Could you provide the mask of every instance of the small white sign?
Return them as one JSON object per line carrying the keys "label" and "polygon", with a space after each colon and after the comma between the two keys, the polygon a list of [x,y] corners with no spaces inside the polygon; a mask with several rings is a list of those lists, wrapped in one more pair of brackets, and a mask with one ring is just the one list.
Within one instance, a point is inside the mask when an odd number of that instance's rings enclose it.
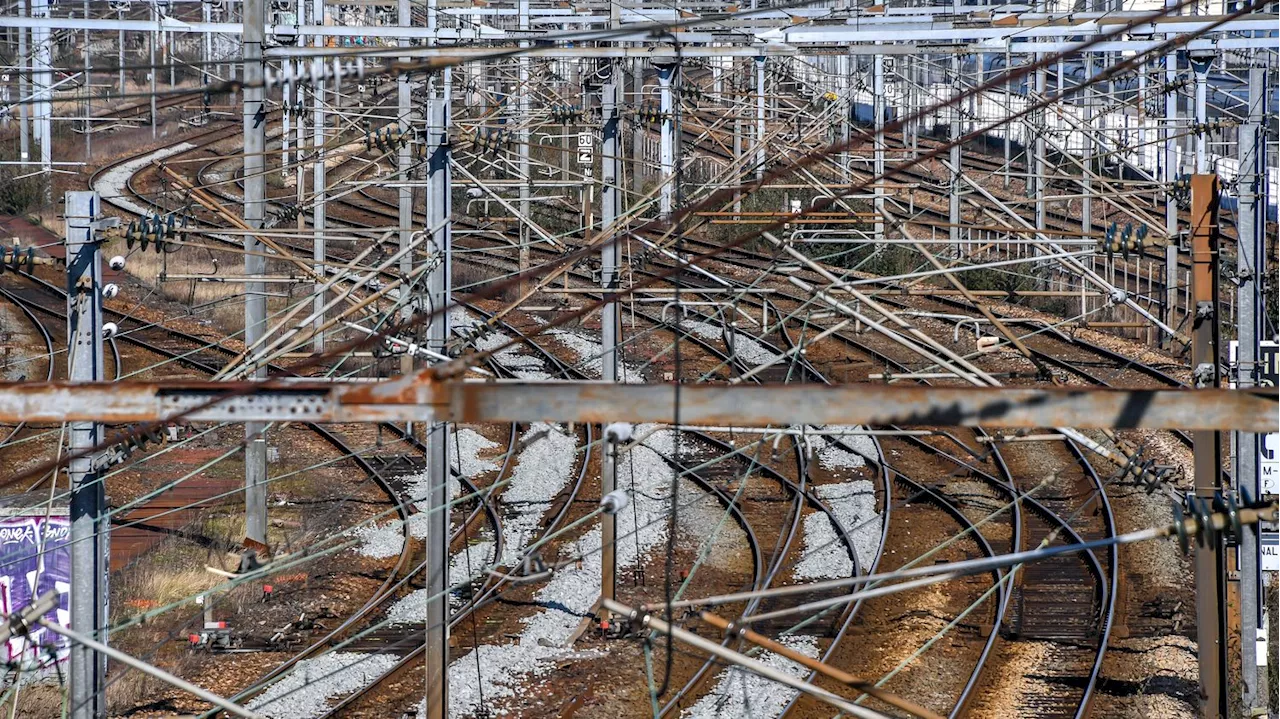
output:
{"label": "small white sign", "polygon": [[578,147],[580,148],[593,148],[594,140],[592,133],[588,132],[581,132],[578,136]]}
{"label": "small white sign", "polygon": [[[1259,490],[1264,495],[1280,494],[1280,432],[1259,434]],[[1280,362],[1278,356],[1280,345],[1274,342],[1264,341],[1259,342],[1257,360],[1257,384],[1261,387],[1276,387],[1280,378]],[[1232,340],[1229,345],[1229,361],[1234,367],[1238,361],[1239,342]],[[1230,382],[1229,388],[1235,389],[1236,383]]]}
{"label": "small white sign", "polygon": [[1263,571],[1280,572],[1280,532],[1262,530],[1259,535],[1262,569]]}
{"label": "small white sign", "polygon": [[593,154],[590,150],[585,151],[580,148],[578,152],[578,164],[589,166],[593,164]]}

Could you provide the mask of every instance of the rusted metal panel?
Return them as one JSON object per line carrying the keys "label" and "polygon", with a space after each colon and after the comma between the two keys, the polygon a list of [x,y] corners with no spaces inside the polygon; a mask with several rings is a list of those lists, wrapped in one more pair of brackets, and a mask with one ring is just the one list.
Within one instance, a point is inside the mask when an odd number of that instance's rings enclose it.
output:
{"label": "rusted metal panel", "polygon": [[[391,420],[489,422],[562,421],[604,423],[615,421],[672,422],[676,391],[674,384],[619,385],[596,382],[513,382],[435,381],[425,373],[374,384],[300,382],[279,386],[244,383],[8,383],[0,384],[0,422],[50,422],[90,420],[112,423],[155,422],[178,416],[195,421],[275,421],[358,422]],[[1098,388],[935,388],[863,384],[832,386],[791,385],[745,386],[701,385],[680,387],[680,420],[686,424],[751,426],[844,424],[930,426],[1228,429],[1256,432],[1274,429],[1278,401],[1275,389],[1227,390],[1131,390]]]}
{"label": "rusted metal panel", "polygon": [[[870,385],[813,386],[791,385],[732,386],[700,385],[680,387],[680,421],[687,424],[754,426],[805,424],[851,424],[917,426],[1064,427],[1097,428],[1179,428],[1274,427],[1277,404],[1275,392],[1034,388],[941,388]],[[674,385],[608,385],[596,383],[449,383],[451,419],[455,421],[490,421],[669,422],[674,418],[675,389]]]}

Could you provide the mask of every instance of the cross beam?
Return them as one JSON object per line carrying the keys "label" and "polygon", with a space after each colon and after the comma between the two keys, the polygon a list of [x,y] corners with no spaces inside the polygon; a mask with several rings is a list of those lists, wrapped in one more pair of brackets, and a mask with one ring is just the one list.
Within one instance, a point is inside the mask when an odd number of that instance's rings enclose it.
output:
{"label": "cross beam", "polygon": [[[376,383],[333,383],[302,380],[267,384],[235,382],[0,383],[0,423],[94,421],[115,424],[161,422],[180,416],[192,421],[292,421],[325,422],[421,421],[484,422],[666,422],[672,419],[677,387],[670,384],[624,385],[587,381],[557,382],[491,382],[435,379],[429,372]],[[1181,429],[1229,429],[1250,432],[1274,431],[1278,397],[1275,389],[1209,390],[1078,388],[958,388],[857,384],[836,386],[775,384],[756,386],[688,385],[678,388],[682,424],[752,426],[815,424],[934,426],[1043,427]]]}

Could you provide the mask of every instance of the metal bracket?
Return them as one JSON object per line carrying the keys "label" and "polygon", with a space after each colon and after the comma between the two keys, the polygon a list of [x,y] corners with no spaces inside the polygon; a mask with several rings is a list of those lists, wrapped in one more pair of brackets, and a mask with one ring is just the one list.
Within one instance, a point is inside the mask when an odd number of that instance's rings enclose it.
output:
{"label": "metal bracket", "polygon": [[121,225],[121,221],[119,217],[105,217],[88,223],[92,238],[99,242],[103,241],[101,234],[106,230],[115,228]]}
{"label": "metal bracket", "polygon": [[1217,369],[1213,363],[1204,362],[1196,366],[1193,371],[1193,380],[1195,388],[1203,388],[1211,385],[1216,375]]}

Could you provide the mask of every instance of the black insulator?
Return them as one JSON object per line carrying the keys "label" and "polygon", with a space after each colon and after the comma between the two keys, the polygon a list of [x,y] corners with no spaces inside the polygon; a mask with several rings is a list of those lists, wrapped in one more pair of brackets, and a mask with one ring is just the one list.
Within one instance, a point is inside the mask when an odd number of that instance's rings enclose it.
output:
{"label": "black insulator", "polygon": [[1246,508],[1257,509],[1269,506],[1269,503],[1265,501],[1259,502],[1255,502],[1248,488],[1242,486],[1239,490],[1242,505]]}
{"label": "black insulator", "polygon": [[[1228,494],[1223,501],[1224,505],[1224,512],[1226,513],[1230,529],[1234,534],[1238,538],[1242,536],[1242,526],[1239,515],[1239,507],[1234,494]],[[1219,499],[1221,500],[1221,493],[1219,493]]]}
{"label": "black insulator", "polygon": [[1196,537],[1197,543],[1202,549],[1207,545],[1216,547],[1217,534],[1211,520],[1211,508],[1199,496],[1192,495],[1187,498],[1191,513],[1197,524],[1197,532]]}
{"label": "black insulator", "polygon": [[1186,516],[1181,505],[1177,502],[1173,502],[1174,524],[1176,531],[1181,552],[1185,555],[1189,553],[1190,545],[1185,522]]}

